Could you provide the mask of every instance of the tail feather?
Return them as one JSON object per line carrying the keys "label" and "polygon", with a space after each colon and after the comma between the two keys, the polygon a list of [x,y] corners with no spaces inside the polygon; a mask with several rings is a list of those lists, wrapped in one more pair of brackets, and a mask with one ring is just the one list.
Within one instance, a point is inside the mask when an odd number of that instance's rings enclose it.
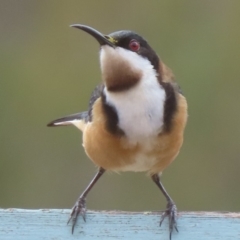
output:
{"label": "tail feather", "polygon": [[74,125],[81,130],[83,130],[83,128],[87,121],[88,117],[88,111],[74,114],[64,117],[54,120],[47,124],[48,127],[64,126],[69,125]]}

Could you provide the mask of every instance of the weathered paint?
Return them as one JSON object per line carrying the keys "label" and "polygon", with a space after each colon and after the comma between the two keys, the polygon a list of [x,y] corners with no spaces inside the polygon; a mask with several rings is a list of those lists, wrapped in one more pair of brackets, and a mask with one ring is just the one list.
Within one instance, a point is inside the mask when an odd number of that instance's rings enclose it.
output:
{"label": "weathered paint", "polygon": [[[161,227],[159,228],[160,212],[121,212],[111,211],[105,212],[87,211],[87,223],[80,216],[73,235],[71,233],[71,224],[66,224],[71,210],[47,209],[35,210],[13,209],[0,209],[0,240],[7,240],[13,239],[20,240],[35,240],[39,239],[66,240],[70,239],[87,240],[99,239],[104,240],[116,239],[147,240],[169,240],[168,223],[166,219]],[[225,240],[240,239],[240,213],[197,212],[180,212],[178,216],[178,225],[179,233],[174,232],[171,240]]]}

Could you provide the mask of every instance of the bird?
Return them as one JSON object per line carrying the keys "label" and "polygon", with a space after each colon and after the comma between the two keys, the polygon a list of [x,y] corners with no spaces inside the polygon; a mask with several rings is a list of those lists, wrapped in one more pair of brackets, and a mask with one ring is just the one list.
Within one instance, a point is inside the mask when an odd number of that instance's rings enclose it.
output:
{"label": "bird", "polygon": [[160,226],[165,218],[169,218],[169,234],[171,239],[173,231],[178,231],[177,224],[177,206],[165,189],[160,178],[164,169],[171,164],[178,154],[183,143],[184,133],[188,115],[187,108],[187,102],[170,68],[167,67],[146,40],[137,33],[129,30],[118,31],[105,35],[90,26],[79,24],[73,24],[72,27],[82,30],[92,36],[100,44],[100,58],[101,80],[92,93],[89,102],[88,110],[51,121],[47,126],[51,127],[73,125],[83,132],[82,143],[87,156],[99,169],[89,184],[79,197],[72,209],[68,222],[72,222],[72,234],[79,215],[86,221],[86,197],[92,188],[103,174],[107,171],[118,172],[130,171],[135,172],[146,172],[164,195],[167,202],[167,207],[160,219]]}

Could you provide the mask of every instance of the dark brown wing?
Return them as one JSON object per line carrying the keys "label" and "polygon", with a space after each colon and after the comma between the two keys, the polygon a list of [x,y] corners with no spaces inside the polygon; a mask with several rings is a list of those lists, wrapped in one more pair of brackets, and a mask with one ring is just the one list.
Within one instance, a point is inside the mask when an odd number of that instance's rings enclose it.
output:
{"label": "dark brown wing", "polygon": [[104,84],[100,84],[96,86],[91,95],[89,103],[88,116],[87,121],[91,122],[92,120],[92,109],[94,104],[96,100],[102,96],[102,93],[104,88]]}

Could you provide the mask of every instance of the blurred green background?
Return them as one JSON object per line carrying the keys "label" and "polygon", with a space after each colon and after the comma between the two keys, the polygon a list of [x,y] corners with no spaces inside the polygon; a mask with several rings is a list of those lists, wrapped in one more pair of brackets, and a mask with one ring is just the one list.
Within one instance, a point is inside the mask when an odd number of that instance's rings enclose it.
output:
{"label": "blurred green background", "polygon": [[[0,207],[35,208],[71,208],[77,198],[96,172],[96,168],[86,156],[81,145],[81,134],[75,127],[47,128],[45,124],[56,118],[87,109],[90,92],[100,80],[100,74],[98,54],[99,47],[95,40],[85,33],[78,30],[69,28],[69,24],[78,23],[87,24],[105,33],[126,29],[134,30],[145,37],[167,65],[172,68],[189,104],[189,119],[186,131],[184,145],[178,158],[163,174],[163,184],[177,204],[179,210],[240,211],[240,110],[239,106],[240,70],[240,0],[201,0],[197,1],[187,0],[178,1],[168,0],[128,0],[116,1],[108,0],[68,1],[6,0],[0,2],[0,147]],[[166,202],[157,188],[144,173],[126,173],[116,174],[108,173],[103,176],[89,195],[87,205],[89,209],[113,209],[139,211],[148,210],[160,210],[165,208]]]}

